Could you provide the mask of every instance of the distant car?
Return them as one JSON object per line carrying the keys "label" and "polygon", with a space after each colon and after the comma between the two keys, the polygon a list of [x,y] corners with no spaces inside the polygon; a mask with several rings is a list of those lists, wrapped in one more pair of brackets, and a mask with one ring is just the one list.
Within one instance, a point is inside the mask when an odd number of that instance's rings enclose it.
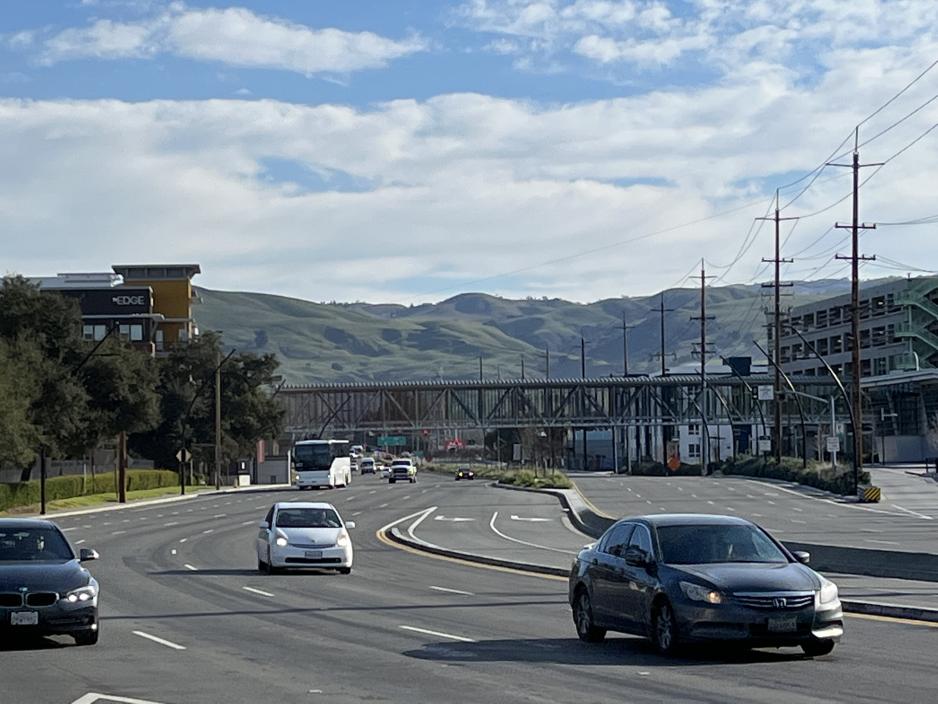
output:
{"label": "distant car", "polygon": [[351,573],[353,560],[353,550],[348,530],[355,527],[354,522],[343,522],[334,506],[328,503],[282,502],[273,505],[264,520],[259,523],[256,544],[258,570],[270,574],[286,568],[314,567],[334,569],[343,574]]}
{"label": "distant car", "polygon": [[596,544],[585,547],[575,558],[569,580],[569,598],[578,637],[586,642],[600,642],[609,630],[648,636],[661,654],[671,654],[681,642],[709,640],[738,642],[750,647],[800,646],[807,656],[828,655],[843,636],[843,612],[836,585],[807,567],[808,553],[792,553],[760,527],[738,517],[687,514],[661,515],[624,519],[611,526]]}
{"label": "distant car", "polygon": [[0,519],[0,633],[16,636],[39,635],[70,635],[78,645],[93,645],[99,640],[98,600],[99,584],[80,563],[97,559],[99,554],[85,547],[76,555],[61,530],[51,521],[26,519]]}
{"label": "distant car", "polygon": [[401,458],[392,461],[390,470],[389,483],[393,484],[397,481],[408,481],[412,483],[416,483],[416,479],[417,469],[412,460]]}
{"label": "distant car", "polygon": [[359,470],[361,475],[370,474],[375,474],[376,468],[376,464],[374,459],[366,457],[367,458],[362,458],[359,462]]}
{"label": "distant car", "polygon": [[459,480],[463,479],[474,480],[475,474],[473,470],[468,467],[459,467],[455,473],[455,480]]}

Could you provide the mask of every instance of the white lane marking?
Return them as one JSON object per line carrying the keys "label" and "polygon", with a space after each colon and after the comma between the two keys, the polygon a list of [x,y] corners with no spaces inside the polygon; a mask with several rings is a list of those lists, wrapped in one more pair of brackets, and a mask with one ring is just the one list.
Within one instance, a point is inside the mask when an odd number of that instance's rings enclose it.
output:
{"label": "white lane marking", "polygon": [[103,522],[102,521],[101,526],[107,526],[111,525],[111,522]]}
{"label": "white lane marking", "polygon": [[738,512],[736,509],[730,506],[728,506],[727,505],[726,510],[733,512]]}
{"label": "white lane marking", "polygon": [[244,526],[251,525],[256,523],[257,522],[253,520],[249,520],[249,521],[242,522],[240,525]]}
{"label": "white lane marking", "polygon": [[770,505],[776,505],[776,502],[769,500],[768,499],[766,503]]}
{"label": "white lane marking", "polygon": [[445,638],[461,642],[474,643],[478,641],[461,636],[425,629],[402,625],[398,628],[409,631],[437,637]]}
{"label": "white lane marking", "polygon": [[176,555],[177,553],[177,549],[173,548],[172,550],[171,548],[171,555]]}
{"label": "white lane marking", "polygon": [[806,525],[807,521],[796,519],[790,519],[791,523]]}
{"label": "white lane marking", "polygon": [[386,503],[384,504],[380,504],[378,508],[385,508],[390,504]]}
{"label": "white lane marking", "polygon": [[458,517],[447,517],[442,515],[438,515],[434,517],[434,521],[457,522],[467,522],[474,521],[474,518]]}
{"label": "white lane marking", "polygon": [[243,586],[242,589],[246,591],[267,597],[275,597],[274,593],[267,592],[262,590],[247,586]]}
{"label": "white lane marking", "polygon": [[498,530],[495,525],[499,512],[495,511],[492,516],[489,526],[497,535],[509,541],[528,546],[569,555],[577,554],[575,551],[561,549],[554,547],[541,545],[518,539],[507,535]]}
{"label": "white lane marking", "polygon": [[867,542],[876,544],[891,545],[897,546],[902,544],[899,542],[889,541],[873,539],[863,539]]}
{"label": "white lane marking", "polygon": [[223,514],[217,514],[212,517],[214,519],[216,519],[226,517],[226,514],[222,513]]}
{"label": "white lane marking", "polygon": [[62,532],[67,532],[75,530],[79,529],[78,528],[78,526],[73,526],[75,527],[71,527],[62,529]]}
{"label": "white lane marking", "polygon": [[691,494],[691,497],[695,499],[698,499],[698,496],[695,494]]}
{"label": "white lane marking", "polygon": [[436,591],[455,594],[469,596],[475,596],[471,592],[448,588],[431,585],[430,584],[429,589]]}
{"label": "white lane marking", "polygon": [[710,505],[715,505],[715,502],[711,500],[709,500],[706,502]]}
{"label": "white lane marking", "polygon": [[[784,487],[779,486],[768,485],[777,490],[810,500],[824,502],[836,506],[841,506],[847,508],[862,510],[874,513],[897,516],[904,515],[892,511],[888,511],[855,504],[838,502],[826,497],[816,496]],[[921,514],[910,513],[926,520],[933,520],[932,518]],[[832,518],[838,518],[837,514],[828,514]],[[757,480],[749,480],[761,484],[764,483]],[[748,499],[754,497],[747,495]]]}
{"label": "white lane marking", "polygon": [[86,542],[86,540],[84,539],[80,539],[82,540],[75,541],[75,545],[80,545]]}
{"label": "white lane marking", "polygon": [[414,534],[416,527],[432,513],[438,508],[434,506],[425,510],[425,511],[414,514],[410,517],[420,517],[409,526],[407,531],[411,538],[418,540]]}
{"label": "white lane marking", "polygon": [[138,636],[167,647],[177,650],[186,650],[186,647],[178,644],[141,631],[134,630],[132,633]]}
{"label": "white lane marking", "polygon": [[184,563],[184,567],[189,570],[192,571],[198,571],[198,568],[190,564],[186,563]]}
{"label": "white lane marking", "polygon": [[934,517],[919,513],[908,509],[896,504],[892,504],[892,507],[896,508],[911,515],[921,518],[925,520],[934,520]]}
{"label": "white lane marking", "polygon": [[635,493],[636,498],[641,498],[641,495],[637,493]]}
{"label": "white lane marking", "polygon": [[370,496],[374,494],[377,493],[377,490],[372,490],[368,492]]}
{"label": "white lane marking", "polygon": [[354,517],[359,515],[363,512],[361,511],[357,511],[350,514]]}
{"label": "white lane marking", "polygon": [[179,510],[174,512],[172,512],[171,515],[175,516],[180,514]]}
{"label": "white lane marking", "polygon": [[736,491],[736,488],[731,486],[727,486],[729,487],[725,487],[730,491]]}
{"label": "white lane marking", "polygon": [[799,512],[803,512],[803,509],[798,507],[791,507],[793,511]]}
{"label": "white lane marking", "polygon": [[760,518],[764,517],[763,514],[756,513],[752,513],[754,514],[750,514],[754,517]]}
{"label": "white lane marking", "polygon": [[147,700],[90,692],[71,703],[74,704],[95,704],[99,702],[111,702],[115,704],[160,704],[151,700]]}
{"label": "white lane marking", "polygon": [[213,530],[215,529],[208,529],[203,531],[202,530],[202,534],[209,534],[215,531]]}
{"label": "white lane marking", "polygon": [[357,497],[353,496],[351,496],[347,498],[344,500],[347,502],[349,502],[355,499]]}
{"label": "white lane marking", "polygon": [[129,523],[130,521],[130,519],[125,519],[121,522],[125,523]]}
{"label": "white lane marking", "polygon": [[530,517],[520,517],[516,515],[510,515],[510,519],[515,521],[532,522],[550,522],[553,520],[548,518]]}
{"label": "white lane marking", "polygon": [[110,534],[113,536],[121,535],[127,533],[127,531],[123,530],[116,530],[118,531],[114,531]]}
{"label": "white lane marking", "polygon": [[862,527],[861,532],[867,533],[880,534],[884,532],[883,530],[877,529],[867,528],[863,528]]}
{"label": "white lane marking", "polygon": [[171,521],[164,524],[163,523],[163,527],[170,527],[174,526],[179,525],[179,522],[175,521]]}
{"label": "white lane marking", "polygon": [[402,500],[407,500],[411,498],[411,496],[410,495],[406,495],[402,497]]}
{"label": "white lane marking", "polygon": [[164,514],[158,514],[157,513],[156,518],[160,518],[164,517]]}
{"label": "white lane marking", "polygon": [[681,486],[677,487],[677,490],[682,492],[684,491],[683,487],[679,487]]}
{"label": "white lane marking", "polygon": [[188,538],[183,538],[179,540],[179,543],[183,543],[187,542]]}

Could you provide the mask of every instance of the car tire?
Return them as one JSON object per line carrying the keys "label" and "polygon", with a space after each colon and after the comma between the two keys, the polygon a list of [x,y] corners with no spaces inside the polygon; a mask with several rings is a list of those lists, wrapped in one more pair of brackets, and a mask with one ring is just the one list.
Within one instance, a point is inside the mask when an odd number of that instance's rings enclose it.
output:
{"label": "car tire", "polygon": [[594,624],[590,598],[587,591],[584,587],[578,594],[573,605],[573,617],[578,637],[582,641],[590,643],[595,643],[602,642],[605,638],[607,632],[606,629],[599,628]]}
{"label": "car tire", "polygon": [[395,483],[395,479],[391,478],[389,478],[389,484],[393,484]]}
{"label": "car tire", "polygon": [[341,567],[336,569],[339,574],[347,575],[351,573],[353,568],[349,567]]}
{"label": "car tire", "polygon": [[827,655],[831,653],[836,645],[835,641],[828,639],[815,639],[800,645],[805,655],[811,657],[817,657]]}
{"label": "car tire", "polygon": [[268,564],[259,558],[258,557],[257,566],[258,572],[263,573],[267,573]]}
{"label": "car tire", "polygon": [[73,636],[76,645],[83,646],[96,645],[99,639],[99,635],[100,625],[96,628],[74,633]]}
{"label": "car tire", "polygon": [[666,601],[660,601],[653,609],[651,623],[651,637],[655,650],[662,655],[671,655],[677,650],[678,642],[677,626],[672,606]]}
{"label": "car tire", "polygon": [[418,482],[417,481],[416,477],[410,479],[410,483],[414,484],[414,483]]}

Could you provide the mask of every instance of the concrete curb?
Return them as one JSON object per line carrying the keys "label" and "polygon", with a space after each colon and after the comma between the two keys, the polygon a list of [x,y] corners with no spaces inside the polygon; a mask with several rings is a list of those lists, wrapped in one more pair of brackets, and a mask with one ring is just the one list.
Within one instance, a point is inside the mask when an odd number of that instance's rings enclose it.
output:
{"label": "concrete curb", "polygon": [[[396,526],[384,534],[395,543],[420,551],[473,563],[510,569],[550,576],[569,577],[569,571],[559,568],[531,563],[513,561],[441,547],[403,534]],[[841,603],[845,613],[880,616],[890,618],[938,623],[938,609],[877,602],[871,602],[843,599]]]}
{"label": "concrete curb", "polygon": [[259,493],[271,491],[280,491],[290,489],[293,485],[258,485],[249,487],[229,488],[177,495],[163,498],[133,501],[123,504],[112,505],[71,511],[48,512],[44,515],[36,514],[18,514],[7,518],[35,518],[49,520],[60,518],[111,512],[135,508],[143,508],[175,503],[201,497],[245,493]]}

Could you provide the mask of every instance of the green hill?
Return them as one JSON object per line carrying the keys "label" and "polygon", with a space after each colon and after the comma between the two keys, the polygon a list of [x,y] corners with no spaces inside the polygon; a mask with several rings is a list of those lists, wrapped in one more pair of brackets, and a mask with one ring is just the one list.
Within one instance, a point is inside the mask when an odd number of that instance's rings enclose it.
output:
{"label": "green hill", "polygon": [[[461,294],[438,303],[413,306],[355,303],[319,303],[260,293],[226,292],[199,288],[195,317],[201,330],[223,330],[225,345],[244,351],[275,353],[281,360],[283,373],[290,383],[478,377],[480,354],[485,377],[519,378],[523,358],[528,377],[543,377],[548,348],[552,378],[580,376],[580,336],[585,337],[588,376],[622,374],[622,314],[629,323],[629,372],[652,372],[661,367],[657,355],[660,345],[659,296],[620,298],[580,304],[558,299],[511,300],[480,293]],[[759,285],[708,288],[706,307],[715,320],[709,323],[709,340],[718,355],[753,354],[752,339],[765,340],[761,306],[770,302]],[[699,290],[673,289],[665,292],[665,307],[676,309],[666,315],[667,361],[669,367],[693,362],[692,343],[699,339],[699,326],[689,318],[698,314]],[[793,297],[785,299],[785,307],[848,291],[847,280],[795,283]]]}

